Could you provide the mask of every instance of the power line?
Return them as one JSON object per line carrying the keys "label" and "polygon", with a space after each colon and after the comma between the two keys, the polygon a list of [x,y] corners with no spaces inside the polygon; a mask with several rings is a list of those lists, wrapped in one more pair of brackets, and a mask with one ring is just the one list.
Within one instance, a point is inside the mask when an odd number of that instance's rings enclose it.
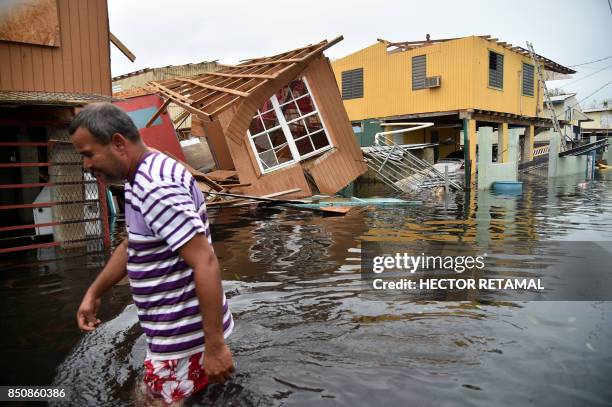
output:
{"label": "power line", "polygon": [[598,92],[603,89],[607,86],[611,84],[612,84],[612,81],[610,81],[608,82],[596,90],[586,97],[582,99],[575,104],[570,107],[572,108],[578,105]]}
{"label": "power line", "polygon": [[587,65],[602,61],[612,58],[612,56],[609,56],[607,57],[592,61],[579,64],[573,65],[568,65],[568,67],[577,67],[585,65]]}
{"label": "power line", "polygon": [[566,84],[562,85],[562,87],[570,86],[582,80],[590,77],[602,71],[611,67],[612,67],[612,64],[611,64],[592,73],[588,75],[571,82]]}

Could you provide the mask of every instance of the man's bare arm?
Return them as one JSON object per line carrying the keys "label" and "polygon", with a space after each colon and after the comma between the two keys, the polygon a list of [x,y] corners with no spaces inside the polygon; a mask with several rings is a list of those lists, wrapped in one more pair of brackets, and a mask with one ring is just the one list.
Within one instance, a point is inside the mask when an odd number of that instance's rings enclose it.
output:
{"label": "man's bare arm", "polygon": [[180,255],[193,269],[195,285],[201,313],[203,317],[203,326],[205,337],[205,351],[204,368],[210,381],[221,383],[230,378],[234,370],[232,355],[224,340],[222,309],[222,290],[219,266],[216,256],[204,234],[198,233],[178,250]]}
{"label": "man's bare arm", "polygon": [[127,251],[127,245],[128,241],[126,238],[115,250],[106,265],[90,286],[84,296],[81,304],[77,312],[77,321],[79,328],[86,331],[90,331],[94,330],[96,326],[100,324],[100,320],[95,318],[100,304],[100,297],[120,280],[126,276],[127,272],[127,262],[128,258]]}

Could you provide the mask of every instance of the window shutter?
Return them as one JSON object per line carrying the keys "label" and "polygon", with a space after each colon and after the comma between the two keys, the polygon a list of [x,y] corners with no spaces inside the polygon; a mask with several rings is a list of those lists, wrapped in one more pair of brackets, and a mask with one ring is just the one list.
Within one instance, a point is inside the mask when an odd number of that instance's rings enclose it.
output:
{"label": "window shutter", "polygon": [[492,51],[489,51],[489,86],[500,89],[503,89],[503,67],[504,59],[503,55],[496,53]]}
{"label": "window shutter", "polygon": [[348,99],[363,98],[363,68],[353,69],[354,70],[344,71],[341,73],[342,85],[342,99]]}
{"label": "window shutter", "polygon": [[529,96],[534,96],[534,66],[523,62],[522,88],[522,94]]}
{"label": "window shutter", "polygon": [[426,80],[426,55],[421,55],[412,57],[412,90],[424,89]]}

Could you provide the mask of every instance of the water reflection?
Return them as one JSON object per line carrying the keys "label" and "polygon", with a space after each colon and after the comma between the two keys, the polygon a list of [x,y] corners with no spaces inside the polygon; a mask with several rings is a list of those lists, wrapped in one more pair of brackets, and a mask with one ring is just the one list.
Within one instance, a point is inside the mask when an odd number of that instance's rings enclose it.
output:
{"label": "water reflection", "polygon": [[[341,218],[324,218],[303,212],[268,209],[215,210],[211,212],[213,238],[237,324],[230,343],[238,366],[238,376],[229,386],[213,386],[187,405],[406,405],[445,405],[608,404],[612,394],[608,382],[612,369],[612,357],[608,349],[612,338],[611,305],[604,302],[519,302],[487,300],[481,296],[457,298],[444,302],[416,299],[365,298],[360,296],[359,253],[361,240],[398,240],[432,246],[451,242],[463,244],[466,250],[487,250],[493,259],[495,273],[524,273],[543,261],[541,242],[553,240],[612,240],[612,177],[601,173],[597,180],[589,183],[574,179],[545,180],[529,176],[520,195],[504,196],[489,192],[453,195],[446,201],[439,195],[428,197],[426,206],[398,208],[360,208]],[[117,287],[105,305],[105,322],[95,334],[81,335],[74,325],[74,314],[82,293],[104,259],[83,258],[73,263],[58,263],[44,274],[38,266],[12,266],[2,275],[3,319],[12,340],[4,339],[3,358],[14,366],[14,384],[31,384],[34,376],[42,384],[54,383],[73,387],[79,405],[131,405],[134,386],[140,379],[144,342],[125,286]],[[34,364],[41,366],[38,373],[29,373]]]}

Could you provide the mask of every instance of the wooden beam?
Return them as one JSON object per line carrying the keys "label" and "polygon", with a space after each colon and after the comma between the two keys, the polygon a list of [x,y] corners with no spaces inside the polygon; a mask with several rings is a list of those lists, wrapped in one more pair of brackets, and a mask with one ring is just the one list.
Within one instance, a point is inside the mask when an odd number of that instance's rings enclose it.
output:
{"label": "wooden beam", "polygon": [[182,112],[173,122],[174,125],[177,125],[186,119],[189,114],[192,114],[188,111],[186,110]]}
{"label": "wooden beam", "polygon": [[236,73],[236,74],[221,72],[207,72],[206,75],[211,75],[227,77],[244,78],[270,79],[274,79],[274,75],[258,74],[242,74]]}
{"label": "wooden beam", "polygon": [[135,62],[136,56],[111,32],[109,32],[109,36],[110,40],[131,62]]}
{"label": "wooden beam", "polygon": [[241,67],[239,68],[246,67],[258,66],[285,63],[292,63],[301,62],[304,60],[301,58],[288,58],[290,59],[286,59],[274,60],[268,61],[256,62],[245,64],[236,65],[235,67]]}
{"label": "wooden beam", "polygon": [[191,99],[178,93],[173,91],[167,87],[160,84],[156,82],[150,82],[151,86],[155,87],[158,91],[162,92],[172,97],[176,103],[177,100],[189,105],[193,104],[194,101]]}
{"label": "wooden beam", "polygon": [[171,100],[169,97],[162,105],[147,122],[145,125],[145,129],[146,128],[150,127],[161,114],[165,111],[169,104],[170,104]]}
{"label": "wooden beam", "polygon": [[239,96],[244,97],[248,97],[249,93],[244,92],[232,89],[214,86],[215,85],[210,85],[204,84],[194,80],[186,78],[180,78],[174,78],[179,81],[188,83],[204,88],[209,89],[220,92],[233,94]]}

